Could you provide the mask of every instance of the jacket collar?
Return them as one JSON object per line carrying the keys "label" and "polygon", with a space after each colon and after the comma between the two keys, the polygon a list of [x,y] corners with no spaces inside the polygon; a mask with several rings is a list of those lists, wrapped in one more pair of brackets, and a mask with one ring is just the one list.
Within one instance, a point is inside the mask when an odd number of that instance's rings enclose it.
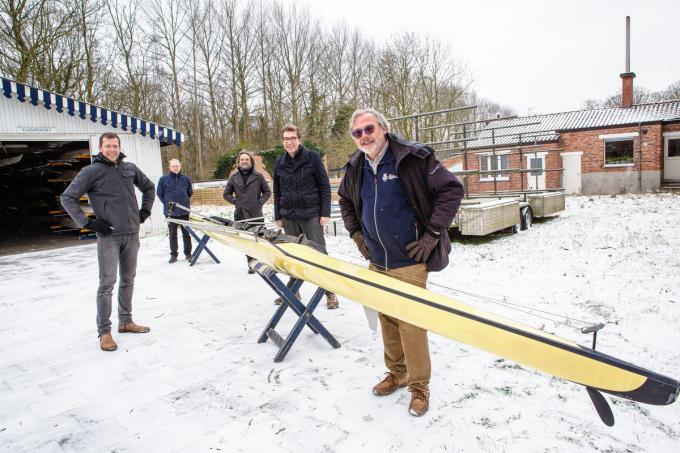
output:
{"label": "jacket collar", "polygon": [[290,156],[288,152],[284,150],[285,159],[289,162],[297,161],[298,157],[303,157],[306,153],[307,151],[305,147],[301,144],[300,144],[294,158]]}
{"label": "jacket collar", "polygon": [[118,161],[115,163],[111,161],[102,155],[100,151],[93,159],[93,163],[97,162],[111,166],[114,166],[121,163],[126,156],[122,151],[119,155]]}
{"label": "jacket collar", "polygon": [[[394,155],[398,165],[407,155],[412,155],[421,159],[424,159],[432,153],[432,149],[419,143],[408,141],[392,133],[388,133],[386,136],[389,144],[389,147]],[[355,166],[361,164],[362,166],[365,159],[364,152],[358,149],[350,156],[348,165]]]}

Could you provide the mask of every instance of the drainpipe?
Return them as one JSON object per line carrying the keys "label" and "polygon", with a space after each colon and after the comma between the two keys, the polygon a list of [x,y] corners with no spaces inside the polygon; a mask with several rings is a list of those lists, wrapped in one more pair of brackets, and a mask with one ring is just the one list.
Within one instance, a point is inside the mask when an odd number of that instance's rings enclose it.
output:
{"label": "drainpipe", "polygon": [[643,135],[642,131],[641,122],[639,122],[638,129],[638,148],[639,172],[638,176],[639,188],[639,193],[642,193],[642,139],[643,139],[642,135]]}

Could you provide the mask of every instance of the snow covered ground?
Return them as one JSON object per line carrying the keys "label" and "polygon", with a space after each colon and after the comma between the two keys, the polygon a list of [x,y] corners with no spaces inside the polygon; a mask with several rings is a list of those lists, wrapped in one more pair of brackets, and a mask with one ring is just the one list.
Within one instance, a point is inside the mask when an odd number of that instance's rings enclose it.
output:
{"label": "snow covered ground", "polygon": [[[601,424],[584,388],[523,367],[437,335],[430,336],[433,365],[431,408],[425,417],[415,418],[406,413],[410,394],[405,390],[378,399],[369,390],[383,375],[381,340],[368,327],[360,305],[341,298],[340,310],[328,311],[321,305],[316,314],[343,345],[337,350],[305,329],[283,363],[274,363],[275,346],[255,342],[274,310],[271,291],[257,275],[247,275],[244,257],[212,241],[209,245],[223,262],[215,265],[205,254],[192,269],[183,261],[168,265],[167,237],[159,236],[142,240],[134,302],[134,319],[153,328],[148,335],[113,334],[120,347],[115,353],[100,352],[96,335],[94,298],[98,281],[95,244],[0,258],[0,451],[22,452],[79,451],[295,451],[490,451],[552,452],[581,451],[680,451],[680,403],[660,407],[643,405],[608,396],[617,421],[612,429]],[[431,276],[432,288],[589,345],[591,339],[575,330],[576,321],[561,325],[454,291],[458,290],[607,325],[598,338],[598,349],[677,379],[680,371],[680,196],[660,195],[568,198],[566,212],[517,235],[499,235],[483,240],[465,238],[454,241],[450,267]],[[331,254],[359,262],[359,256],[347,236],[328,239]],[[286,333],[294,318],[288,313],[280,330]],[[302,296],[311,296],[313,289],[307,284]]]}

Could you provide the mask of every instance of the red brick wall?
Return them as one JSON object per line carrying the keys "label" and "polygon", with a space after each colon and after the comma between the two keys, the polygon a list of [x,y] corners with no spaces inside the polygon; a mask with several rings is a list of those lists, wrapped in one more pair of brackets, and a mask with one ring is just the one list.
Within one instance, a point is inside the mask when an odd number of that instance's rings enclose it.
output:
{"label": "red brick wall", "polygon": [[[604,140],[598,137],[602,135],[639,132],[637,125],[631,127],[624,127],[561,133],[561,144],[565,151],[582,151],[582,173],[589,173],[623,172],[630,171],[630,167],[604,167]],[[642,128],[647,129],[647,133],[643,135],[642,170],[661,170],[663,138],[660,125],[647,125]],[[638,169],[639,159],[639,137],[634,137],[634,168]]]}
{"label": "red brick wall", "polygon": [[663,132],[675,132],[680,131],[680,123],[676,124],[666,125],[663,130]]}
{"label": "red brick wall", "polygon": [[[509,169],[526,169],[527,165],[526,156],[534,152],[544,152],[547,150],[558,148],[556,143],[546,143],[536,147],[529,147],[523,148],[521,158],[518,148],[511,149],[508,155],[508,165]],[[526,190],[528,186],[528,174],[524,173],[510,173],[507,181],[496,180],[496,191],[511,191]],[[494,181],[480,181],[480,175],[467,175],[468,189],[470,193],[489,192],[494,190]],[[558,169],[562,167],[561,157],[558,151],[549,151],[545,157],[546,160],[545,165],[545,169]],[[562,179],[561,172],[546,172],[546,188],[560,188],[562,185]],[[467,158],[467,166],[466,170],[479,170],[479,155],[482,153],[469,152]],[[462,156],[457,156],[443,161],[447,168],[453,166],[455,163],[464,161]],[[498,149],[497,153],[502,153],[502,149]]]}

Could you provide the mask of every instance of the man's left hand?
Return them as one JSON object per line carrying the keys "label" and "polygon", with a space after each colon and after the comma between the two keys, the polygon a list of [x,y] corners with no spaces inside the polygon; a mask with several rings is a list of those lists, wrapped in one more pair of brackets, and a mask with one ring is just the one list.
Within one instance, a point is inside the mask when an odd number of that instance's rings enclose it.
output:
{"label": "man's left hand", "polygon": [[432,232],[428,230],[419,240],[410,243],[405,246],[405,249],[408,255],[417,262],[425,263],[426,262],[439,240],[441,233],[437,236]]}
{"label": "man's left hand", "polygon": [[139,214],[140,224],[145,222],[145,221],[151,214],[152,213],[148,210],[144,208],[143,208],[139,210]]}
{"label": "man's left hand", "polygon": [[319,222],[321,226],[323,226],[329,223],[330,219],[330,217],[320,217],[320,218]]}

